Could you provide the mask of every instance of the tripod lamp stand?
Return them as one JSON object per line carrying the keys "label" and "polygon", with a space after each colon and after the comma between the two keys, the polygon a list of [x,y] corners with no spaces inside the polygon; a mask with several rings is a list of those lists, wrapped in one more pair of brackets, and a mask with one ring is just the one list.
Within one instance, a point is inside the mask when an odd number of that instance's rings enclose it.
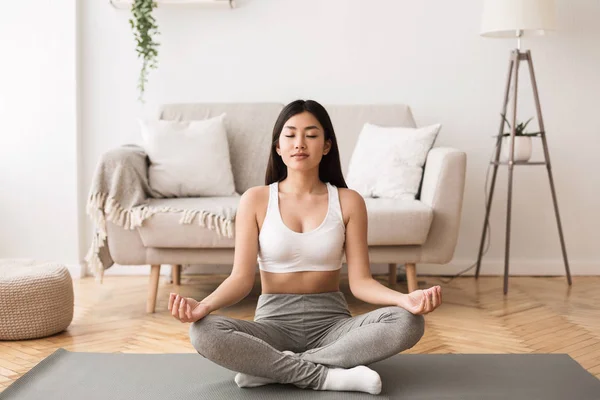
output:
{"label": "tripod lamp stand", "polygon": [[[572,284],[552,173],[548,148],[531,54],[530,50],[521,51],[521,39],[525,34],[532,35],[543,35],[546,30],[553,30],[555,26],[554,0],[486,0],[484,4],[481,35],[486,37],[499,38],[517,38],[517,48],[511,51],[510,55],[508,73],[501,115],[502,115],[493,164],[493,172],[489,196],[487,200],[485,218],[478,256],[475,278],[479,277],[481,262],[497,174],[500,165],[508,165],[508,182],[504,271],[504,295],[508,290],[508,283],[509,261],[513,170],[515,166],[546,165],[550,185],[562,252],[568,284]],[[537,135],[541,140],[544,153],[544,162],[519,161],[515,159],[515,135],[517,123],[517,107],[519,68],[521,62],[527,62],[533,92],[539,127]],[[500,160],[503,134],[508,103],[511,84],[513,88],[512,111],[510,124],[511,130],[508,143],[508,155],[507,160]]]}

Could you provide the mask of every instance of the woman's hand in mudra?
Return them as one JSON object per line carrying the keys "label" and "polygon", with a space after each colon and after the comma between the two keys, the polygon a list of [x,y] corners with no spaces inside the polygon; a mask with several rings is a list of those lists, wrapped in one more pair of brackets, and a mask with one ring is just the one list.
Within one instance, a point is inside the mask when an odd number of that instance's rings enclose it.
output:
{"label": "woman's hand in mudra", "polygon": [[416,315],[429,313],[436,309],[442,302],[441,286],[438,285],[424,290],[416,290],[403,296],[403,302],[400,306],[404,308],[411,313]]}
{"label": "woman's hand in mudra", "polygon": [[181,322],[195,322],[203,318],[210,313],[208,305],[204,303],[199,302],[192,298],[186,298],[174,293],[170,293],[168,308],[172,315]]}

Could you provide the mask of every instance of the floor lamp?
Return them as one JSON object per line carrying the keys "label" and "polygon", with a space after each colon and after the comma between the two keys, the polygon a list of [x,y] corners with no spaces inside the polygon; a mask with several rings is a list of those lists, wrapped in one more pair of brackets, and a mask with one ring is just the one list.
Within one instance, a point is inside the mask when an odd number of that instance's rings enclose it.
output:
{"label": "floor lamp", "polygon": [[[496,38],[517,38],[517,48],[511,51],[509,65],[508,74],[501,115],[501,122],[496,147],[490,191],[487,203],[483,229],[478,256],[475,278],[479,276],[483,251],[497,172],[500,165],[508,165],[508,189],[507,200],[504,279],[504,295],[508,290],[508,281],[511,214],[513,170],[516,165],[545,165],[547,170],[548,174],[564,263],[568,285],[572,284],[552,173],[548,148],[541,110],[531,54],[530,50],[521,51],[521,37],[525,34],[542,35],[545,31],[554,29],[555,21],[554,0],[486,0],[483,8],[481,32],[481,36]],[[539,127],[538,135],[541,139],[543,147],[545,162],[515,161],[515,136],[519,67],[522,61],[528,64]],[[513,89],[511,130],[508,155],[508,161],[500,161],[500,157],[505,120],[509,99],[511,84]]]}

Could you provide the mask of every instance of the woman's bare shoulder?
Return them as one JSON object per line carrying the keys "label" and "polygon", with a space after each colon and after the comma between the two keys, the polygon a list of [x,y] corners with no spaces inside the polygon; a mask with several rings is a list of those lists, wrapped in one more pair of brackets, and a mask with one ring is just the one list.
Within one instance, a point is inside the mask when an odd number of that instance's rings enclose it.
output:
{"label": "woman's bare shoulder", "polygon": [[247,189],[244,193],[244,195],[248,194],[248,196],[260,196],[262,192],[263,193],[268,193],[269,191],[269,185],[261,185],[257,186],[254,186]]}
{"label": "woman's bare shoulder", "polygon": [[259,210],[263,208],[262,206],[267,204],[269,196],[269,185],[263,185],[261,186],[256,186],[248,188],[242,195],[243,200],[254,210]]}
{"label": "woman's bare shoulder", "polygon": [[340,203],[345,224],[347,223],[351,215],[362,212],[366,209],[365,202],[363,196],[356,191],[352,189],[348,188],[338,188]]}

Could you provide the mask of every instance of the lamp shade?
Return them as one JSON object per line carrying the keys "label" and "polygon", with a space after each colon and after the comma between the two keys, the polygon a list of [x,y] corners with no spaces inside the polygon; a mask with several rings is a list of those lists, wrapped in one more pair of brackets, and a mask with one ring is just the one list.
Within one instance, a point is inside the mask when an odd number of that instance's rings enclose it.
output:
{"label": "lamp shade", "polygon": [[523,34],[543,35],[545,31],[555,29],[555,13],[554,0],[484,0],[480,36],[500,38],[516,38],[518,30]]}

